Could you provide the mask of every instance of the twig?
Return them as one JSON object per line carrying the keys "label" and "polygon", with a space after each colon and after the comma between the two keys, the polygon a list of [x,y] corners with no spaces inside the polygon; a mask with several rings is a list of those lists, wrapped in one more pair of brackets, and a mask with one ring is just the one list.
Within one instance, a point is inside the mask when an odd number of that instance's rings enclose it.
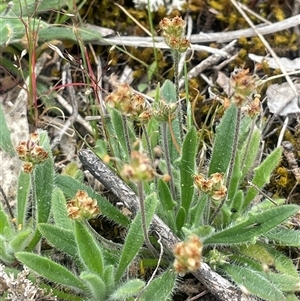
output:
{"label": "twig", "polygon": [[[239,12],[244,18],[256,33],[259,38],[263,43],[266,48],[274,59],[278,66],[282,72],[282,73],[287,74],[286,69],[282,62],[280,60],[275,52],[264,37],[262,33],[260,33],[258,29],[255,27],[253,23],[247,15],[240,6],[235,0],[230,0]],[[292,89],[296,97],[298,94],[295,85],[291,79],[289,75],[285,75],[285,77],[287,81]],[[300,15],[298,15],[298,16],[300,20]]]}
{"label": "twig", "polygon": [[[187,78],[188,80],[194,77],[196,77],[202,72],[209,67],[213,65],[216,65],[221,59],[225,57],[224,55],[216,54],[214,54],[202,61],[196,66],[189,71],[188,74]],[[222,47],[223,52],[225,52],[227,57],[230,54],[232,54],[234,50],[234,46],[236,42],[236,40],[234,40],[223,48]],[[179,87],[181,87],[184,85],[185,79],[181,79],[179,82]]]}
{"label": "twig", "polygon": [[[252,28],[244,29],[240,30],[217,33],[202,33],[191,35],[191,43],[194,44],[199,43],[220,42],[228,42],[241,37],[250,37],[257,36],[257,32],[263,35],[274,33],[294,27],[300,24],[300,14],[275,23],[266,25],[255,26],[256,31]],[[112,45],[114,44],[128,46],[151,47],[153,44],[152,37],[123,36],[121,37],[115,36],[113,37],[102,38],[94,41],[93,44],[108,45]],[[163,37],[155,37],[156,44],[155,44],[157,48],[166,49],[170,48],[163,42]],[[96,30],[95,26],[92,28]]]}
{"label": "twig", "polygon": [[[126,183],[125,183],[115,174],[111,171],[109,167],[90,150],[86,149],[79,152],[79,157],[82,163],[91,173],[94,177],[98,180],[118,198],[120,202],[122,202],[131,212],[136,213],[139,206],[139,201],[137,196]],[[236,287],[227,280],[212,270],[207,264],[203,262],[200,269],[193,273],[193,274],[210,292],[221,300],[228,301],[255,301],[252,297],[244,294]],[[176,243],[180,241],[166,224],[155,214],[152,220],[152,230],[160,234],[162,244],[171,254]]]}

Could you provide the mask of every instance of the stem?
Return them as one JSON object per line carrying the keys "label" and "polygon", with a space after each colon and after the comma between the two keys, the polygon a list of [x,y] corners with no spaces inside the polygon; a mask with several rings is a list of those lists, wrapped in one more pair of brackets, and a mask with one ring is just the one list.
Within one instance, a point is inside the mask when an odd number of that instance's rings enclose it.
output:
{"label": "stem", "polygon": [[[241,108],[238,108],[237,110],[237,114],[235,130],[234,135],[233,147],[230,161],[228,173],[226,183],[227,188],[230,184],[232,176],[234,164],[236,156],[238,145],[239,132],[240,128],[241,114]],[[227,200],[228,199],[228,195],[223,199],[218,207],[212,216],[210,220],[210,224],[212,223],[214,219],[220,211],[222,207]]]}
{"label": "stem", "polygon": [[1,185],[0,186],[0,191],[4,199],[5,204],[10,215],[11,219],[15,218],[14,217],[14,215],[11,207],[7,197]]}
{"label": "stem", "polygon": [[144,235],[145,243],[146,245],[154,256],[158,255],[157,254],[156,250],[151,243],[149,239],[147,228],[145,210],[145,206],[143,192],[143,183],[142,181],[138,181],[137,185],[138,189],[138,195],[140,208],[142,224],[142,227]]}
{"label": "stem", "polygon": [[174,51],[174,56],[173,54],[174,60],[174,80],[176,92],[176,100],[178,103],[177,111],[177,115],[179,123],[180,133],[180,141],[182,142],[184,138],[183,129],[182,109],[179,93],[179,74],[178,69],[179,57],[179,53],[178,51]]}
{"label": "stem", "polygon": [[167,132],[167,124],[164,122],[163,121],[162,128],[162,140],[163,148],[165,156],[165,160],[166,160],[168,174],[170,175],[171,179],[170,178],[170,183],[171,193],[174,200],[175,200],[175,188],[172,173],[170,158],[168,143]]}
{"label": "stem", "polygon": [[143,124],[142,123],[142,128],[145,138],[148,151],[150,159],[151,159],[152,167],[154,167],[154,162],[153,153],[152,151],[151,144],[148,133],[147,132],[146,126]]}
{"label": "stem", "polygon": [[122,120],[123,126],[125,137],[127,149],[128,155],[130,155],[132,151],[131,148],[129,133],[128,128],[127,120],[126,115],[125,117],[122,113]]}

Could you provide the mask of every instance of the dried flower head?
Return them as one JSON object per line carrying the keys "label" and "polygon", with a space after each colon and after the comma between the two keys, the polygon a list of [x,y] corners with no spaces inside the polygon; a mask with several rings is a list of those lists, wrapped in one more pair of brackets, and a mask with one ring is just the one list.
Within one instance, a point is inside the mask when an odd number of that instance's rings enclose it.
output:
{"label": "dried flower head", "polygon": [[239,107],[241,107],[245,105],[248,100],[248,98],[252,95],[255,90],[256,86],[256,80],[254,76],[252,75],[248,75],[249,71],[249,69],[243,70],[245,69],[236,69],[231,75],[230,84],[234,91],[231,101],[234,103]]}
{"label": "dried flower head", "polygon": [[186,23],[181,17],[177,16],[176,17],[169,19],[171,18],[166,18],[166,17],[161,20],[159,24],[160,28],[163,30],[165,35],[170,35],[178,37],[182,36],[184,34],[185,26],[186,28]]}
{"label": "dried flower head", "polygon": [[67,206],[68,216],[73,219],[90,219],[100,214],[100,210],[99,208],[96,200],[89,197],[87,193],[85,191],[79,190],[76,194],[74,198],[67,203]]}
{"label": "dried flower head", "polygon": [[226,197],[227,191],[227,189],[223,183],[223,178],[224,180],[223,174],[219,173],[214,173],[208,178],[207,179],[204,175],[198,174],[199,175],[194,175],[194,184],[196,188],[206,193],[212,197],[212,199],[216,200],[220,200]]}
{"label": "dried flower head", "polygon": [[122,177],[128,180],[133,181],[150,181],[154,178],[155,174],[155,172],[152,166],[152,163],[150,159],[147,155],[146,153],[137,151],[132,151],[131,156],[131,160],[130,164],[125,164],[121,172]]}
{"label": "dried flower head", "polygon": [[177,16],[171,19],[167,18],[163,18],[159,23],[160,27],[163,31],[163,36],[167,45],[172,49],[177,51],[180,52],[185,52],[190,45],[190,41],[185,37],[184,38],[184,33],[186,25],[186,23],[181,17]]}
{"label": "dried flower head", "polygon": [[19,145],[16,147],[16,151],[20,159],[20,160],[24,161],[23,168],[24,172],[29,173],[31,173],[34,167],[34,165],[42,163],[47,160],[47,159],[49,155],[47,151],[41,146],[39,144],[39,134],[35,132],[33,133],[32,133],[27,141],[20,141]]}
{"label": "dried flower head", "polygon": [[148,121],[151,117],[151,113],[149,104],[147,103],[145,98],[141,94],[135,93],[133,89],[129,85],[128,83],[121,83],[113,82],[115,90],[108,95],[105,99],[106,103],[108,107],[116,109],[126,116],[134,120],[144,123]]}
{"label": "dried flower head", "polygon": [[200,268],[202,255],[202,251],[203,245],[201,241],[198,236],[193,234],[194,235],[189,236],[188,241],[180,242],[175,245],[174,250],[175,260],[173,265],[176,273],[181,274],[185,274],[185,273],[194,271]]}
{"label": "dried flower head", "polygon": [[258,115],[261,111],[261,104],[260,100],[261,96],[260,94],[255,94],[254,97],[254,99],[248,103],[247,107],[248,115],[252,118],[253,118]]}

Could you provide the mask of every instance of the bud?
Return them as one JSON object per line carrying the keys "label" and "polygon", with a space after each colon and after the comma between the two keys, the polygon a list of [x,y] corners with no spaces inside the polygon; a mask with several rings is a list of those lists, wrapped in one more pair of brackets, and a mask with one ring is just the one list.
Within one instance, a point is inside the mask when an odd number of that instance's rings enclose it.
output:
{"label": "bud", "polygon": [[122,177],[128,180],[135,181],[150,181],[154,178],[155,172],[152,166],[152,162],[151,161],[145,153],[137,151],[132,151],[131,156],[131,163],[129,164],[125,164],[121,172]]}
{"label": "bud", "polygon": [[167,103],[162,99],[161,99],[153,112],[153,115],[156,120],[160,122],[167,122],[170,120],[172,121],[175,117],[176,116],[175,112],[177,108],[177,104],[175,103]]}

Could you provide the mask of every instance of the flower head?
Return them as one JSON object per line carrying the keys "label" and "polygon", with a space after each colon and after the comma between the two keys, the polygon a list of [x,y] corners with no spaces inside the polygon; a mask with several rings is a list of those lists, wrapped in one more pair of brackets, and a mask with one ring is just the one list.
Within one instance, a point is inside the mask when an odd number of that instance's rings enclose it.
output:
{"label": "flower head", "polygon": [[79,189],[74,198],[67,203],[67,207],[68,215],[71,219],[90,219],[100,214],[100,210],[98,206],[97,201],[94,199],[90,198],[86,192]]}
{"label": "flower head", "polygon": [[208,178],[207,179],[204,175],[198,174],[199,175],[194,175],[194,185],[200,190],[206,193],[211,196],[212,199],[216,200],[220,200],[226,197],[227,189],[223,183],[223,174],[219,173],[214,173]]}
{"label": "flower head", "polygon": [[33,133],[32,133],[27,141],[20,141],[18,146],[16,147],[16,151],[18,155],[20,160],[24,161],[23,168],[24,172],[29,173],[31,173],[34,167],[34,165],[42,163],[47,160],[47,159],[49,155],[47,151],[41,146],[39,144],[39,134],[35,132]]}
{"label": "flower head", "polygon": [[200,268],[202,255],[202,251],[203,245],[201,241],[197,235],[193,234],[194,235],[189,236],[188,241],[180,242],[175,245],[174,250],[175,260],[173,265],[176,273],[181,274],[185,274],[185,273],[194,271]]}
{"label": "flower head", "polygon": [[126,83],[118,83],[114,82],[113,84],[116,89],[108,95],[105,99],[105,101],[108,107],[117,109],[119,111],[124,115],[136,121],[143,123],[147,122],[151,117],[151,112],[150,107],[146,100],[142,95],[137,93]]}
{"label": "flower head", "polygon": [[172,49],[177,51],[180,52],[185,52],[190,45],[190,41],[185,37],[184,38],[184,33],[186,25],[186,23],[181,17],[177,16],[171,19],[167,18],[163,18],[159,23],[160,27],[163,31],[163,36],[167,45]]}
{"label": "flower head", "polygon": [[252,95],[255,90],[256,86],[256,81],[254,76],[252,75],[248,75],[249,71],[249,69],[243,70],[245,69],[236,69],[231,75],[230,84],[234,91],[231,101],[237,105],[239,107],[240,107],[244,106],[247,102],[249,97]]}

